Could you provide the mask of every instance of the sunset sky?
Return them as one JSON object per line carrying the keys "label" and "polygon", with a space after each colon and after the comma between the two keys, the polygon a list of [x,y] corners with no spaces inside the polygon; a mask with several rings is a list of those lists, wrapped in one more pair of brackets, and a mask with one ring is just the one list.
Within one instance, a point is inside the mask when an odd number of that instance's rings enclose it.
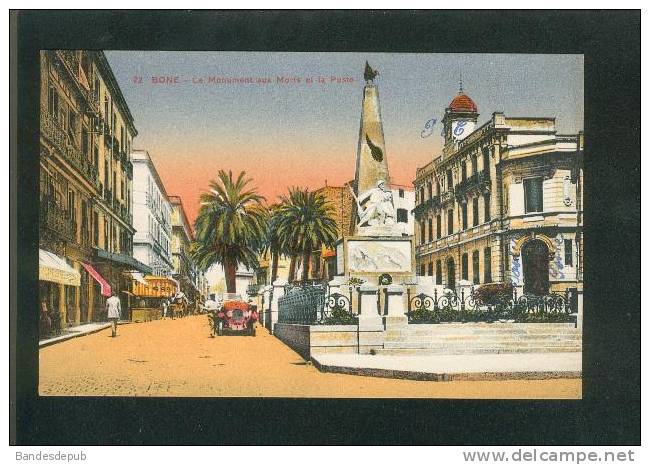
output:
{"label": "sunset sky", "polygon": [[[461,71],[464,90],[478,105],[480,125],[495,111],[503,111],[508,116],[555,116],[559,133],[574,133],[583,129],[583,60],[581,55],[391,54],[365,53],[162,52],[106,51],[107,56],[135,120],[139,134],[132,147],[149,150],[169,194],[180,195],[192,222],[198,210],[198,197],[220,170],[247,171],[262,195],[271,203],[290,186],[320,187],[325,184],[340,185],[354,177],[365,60],[380,71],[378,84],[391,182],[411,186],[417,167],[427,163],[441,149],[440,124],[445,108],[457,93]],[[425,124],[431,118],[437,119],[433,134],[425,139],[420,136]],[[207,82],[211,78],[243,78],[241,83]],[[176,77],[176,83],[154,83],[151,77]]]}

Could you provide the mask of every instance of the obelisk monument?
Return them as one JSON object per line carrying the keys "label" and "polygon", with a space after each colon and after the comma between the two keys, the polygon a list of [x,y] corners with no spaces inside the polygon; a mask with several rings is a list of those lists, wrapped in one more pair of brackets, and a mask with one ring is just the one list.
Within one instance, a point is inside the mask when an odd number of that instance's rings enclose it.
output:
{"label": "obelisk monument", "polygon": [[363,97],[356,162],[355,183],[357,195],[377,187],[377,182],[383,179],[389,186],[389,174],[387,161],[383,128],[379,100],[378,86],[373,82],[377,74],[366,61],[364,76],[366,83],[363,90]]}
{"label": "obelisk monument", "polygon": [[337,270],[340,275],[360,278],[369,283],[382,284],[392,282],[393,277],[402,277],[411,276],[414,271],[414,254],[413,237],[404,235],[403,229],[398,223],[391,189],[379,99],[378,88],[374,81],[378,73],[366,62],[364,74],[365,83],[363,93],[361,117],[356,159],[356,168],[354,185],[350,187],[357,207],[352,209],[353,221],[352,235],[343,237],[337,245]]}

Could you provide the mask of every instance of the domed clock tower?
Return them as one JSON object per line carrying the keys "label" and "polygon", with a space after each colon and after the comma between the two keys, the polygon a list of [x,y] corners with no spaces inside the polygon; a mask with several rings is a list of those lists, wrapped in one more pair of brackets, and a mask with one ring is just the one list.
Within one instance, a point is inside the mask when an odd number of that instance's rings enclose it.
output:
{"label": "domed clock tower", "polygon": [[475,103],[468,95],[464,93],[461,85],[459,92],[453,99],[446,110],[442,120],[444,135],[444,145],[443,154],[446,156],[454,152],[457,148],[458,142],[462,140],[474,131],[479,114]]}

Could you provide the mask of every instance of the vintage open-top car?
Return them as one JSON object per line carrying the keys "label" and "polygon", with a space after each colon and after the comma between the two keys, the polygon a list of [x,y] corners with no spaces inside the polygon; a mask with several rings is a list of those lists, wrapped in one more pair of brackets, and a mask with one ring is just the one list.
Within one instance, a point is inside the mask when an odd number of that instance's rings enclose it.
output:
{"label": "vintage open-top car", "polygon": [[225,294],[222,305],[208,314],[212,331],[212,335],[217,335],[221,336],[227,332],[246,334],[251,336],[255,336],[255,323],[258,318],[256,306],[243,300],[239,294]]}

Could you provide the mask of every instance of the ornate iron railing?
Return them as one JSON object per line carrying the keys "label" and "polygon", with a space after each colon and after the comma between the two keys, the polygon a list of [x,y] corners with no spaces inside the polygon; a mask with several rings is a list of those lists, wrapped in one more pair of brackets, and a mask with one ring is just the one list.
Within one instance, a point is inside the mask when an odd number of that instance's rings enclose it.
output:
{"label": "ornate iron railing", "polygon": [[287,289],[286,294],[278,299],[278,323],[301,324],[317,324],[319,311],[324,305],[326,293],[326,287],[320,286],[293,286]]}
{"label": "ornate iron railing", "polygon": [[70,217],[68,212],[58,205],[53,200],[46,198],[41,198],[40,205],[40,226],[46,228],[58,235],[61,238],[68,241],[76,241],[76,234],[77,226],[75,221]]}
{"label": "ornate iron railing", "polygon": [[440,196],[435,196],[417,205],[413,210],[414,215],[416,219],[420,219],[424,216],[426,212],[430,210],[434,210],[440,207]]}
{"label": "ornate iron railing", "polygon": [[491,185],[491,181],[488,172],[484,170],[474,174],[457,184],[455,189],[456,195],[461,195],[474,189],[481,191],[486,190]]}
{"label": "ornate iron railing", "polygon": [[564,295],[553,293],[539,296],[526,294],[517,297],[516,289],[511,296],[503,296],[492,299],[488,302],[481,301],[474,293],[466,295],[462,290],[460,296],[452,292],[439,295],[435,289],[433,295],[421,293],[414,295],[407,288],[407,315],[410,323],[473,322],[481,322],[506,321],[539,323],[552,322],[574,322],[574,314],[575,309],[567,290]]}
{"label": "ornate iron railing", "polygon": [[41,111],[41,122],[40,126],[42,135],[51,141],[63,158],[70,163],[92,184],[99,190],[99,178],[98,171],[95,167],[70,140],[68,136],[55,119],[42,106]]}

